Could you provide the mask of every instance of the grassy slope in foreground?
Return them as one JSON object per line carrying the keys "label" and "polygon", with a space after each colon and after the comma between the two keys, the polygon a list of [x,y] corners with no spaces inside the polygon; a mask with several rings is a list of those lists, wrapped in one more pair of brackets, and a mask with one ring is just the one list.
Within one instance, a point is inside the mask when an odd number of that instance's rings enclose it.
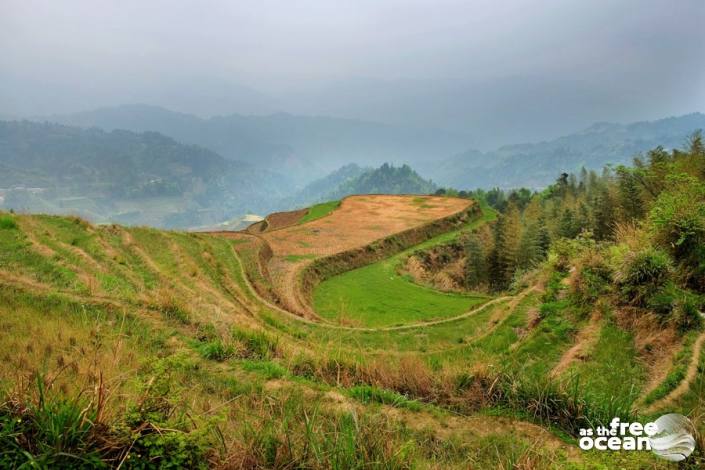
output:
{"label": "grassy slope in foreground", "polygon": [[472,229],[494,219],[496,215],[494,210],[482,204],[483,216],[461,229],[445,233],[385,260],[332,277],[318,285],[314,293],[314,307],[317,313],[325,318],[343,320],[373,327],[386,326],[424,321],[458,315],[487,300],[487,296],[446,293],[413,283],[408,277],[398,275],[396,268],[402,258],[419,249],[447,242],[458,236],[461,231]]}
{"label": "grassy slope in foreground", "polygon": [[[0,214],[0,313],[4,335],[0,335],[0,385],[5,386],[4,407],[0,407],[0,467],[75,468],[79,458],[113,465],[124,457],[125,468],[200,468],[209,464],[217,468],[645,468],[668,468],[649,454],[578,453],[538,426],[480,413],[456,414],[454,407],[469,403],[466,368],[460,360],[478,351],[464,348],[473,339],[496,331],[488,327],[496,313],[493,306],[454,322],[395,332],[336,330],[282,316],[260,304],[245,284],[238,258],[231,256],[235,241],[204,235],[112,226],[97,227],[72,218]],[[372,356],[332,348],[342,343],[384,348],[384,354]],[[452,403],[434,394],[437,389],[452,393]],[[42,383],[44,400],[38,400],[38,383]],[[76,424],[88,432],[75,434]],[[425,351],[435,354],[425,362]]]}

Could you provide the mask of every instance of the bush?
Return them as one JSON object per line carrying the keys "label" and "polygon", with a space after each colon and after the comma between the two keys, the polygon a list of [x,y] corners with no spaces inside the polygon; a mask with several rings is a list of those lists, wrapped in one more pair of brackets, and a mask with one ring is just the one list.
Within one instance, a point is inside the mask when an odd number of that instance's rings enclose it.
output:
{"label": "bush", "polygon": [[411,400],[407,397],[401,394],[388,390],[378,388],[373,386],[365,385],[360,385],[349,389],[350,396],[364,403],[370,403],[372,402],[384,404],[400,408],[405,408],[415,411],[421,411],[421,404],[415,400]]}
{"label": "bush", "polygon": [[606,294],[610,291],[613,279],[613,273],[610,267],[599,254],[593,253],[584,259],[578,273],[572,286],[572,294],[577,303],[584,306],[592,304],[602,296]]}
{"label": "bush", "polygon": [[705,184],[690,176],[683,174],[671,176],[668,180],[669,189],[662,192],[654,203],[649,218],[652,232],[658,243],[671,253],[685,275],[687,283],[701,292],[705,292],[705,223]]}
{"label": "bush", "polygon": [[622,300],[626,303],[639,306],[646,306],[651,295],[663,287],[670,279],[672,271],[672,263],[670,257],[662,251],[654,248],[648,248],[638,252],[630,252],[625,255],[615,277],[620,289]]}
{"label": "bush", "polygon": [[539,318],[544,319],[548,317],[557,315],[559,312],[568,307],[569,303],[565,300],[558,301],[546,302],[541,305],[539,309]]}
{"label": "bush", "polygon": [[702,325],[703,321],[702,317],[699,312],[698,307],[694,299],[686,297],[686,298],[678,301],[674,310],[673,321],[678,330],[682,332],[698,328]]}

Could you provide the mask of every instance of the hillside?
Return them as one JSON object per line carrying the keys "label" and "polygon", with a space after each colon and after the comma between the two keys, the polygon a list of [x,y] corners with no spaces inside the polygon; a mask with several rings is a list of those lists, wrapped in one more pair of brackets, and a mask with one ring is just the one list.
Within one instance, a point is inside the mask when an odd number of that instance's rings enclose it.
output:
{"label": "hillside", "polygon": [[[565,175],[542,194],[476,195],[496,204],[446,196],[354,196],[334,204],[270,216],[253,231],[196,234],[89,224],[77,218],[1,213],[0,220],[0,310],[6,335],[0,336],[0,383],[12,385],[0,409],[0,421],[9,432],[0,435],[2,465],[15,466],[34,460],[41,466],[70,466],[78,458],[111,465],[240,468],[357,468],[376,461],[381,468],[612,468],[665,470],[673,465],[649,452],[582,452],[576,447],[580,428],[607,424],[617,415],[624,422],[646,422],[668,411],[689,414],[702,432],[704,362],[702,247],[705,240],[705,150],[696,137],[687,151],[654,150],[640,172],[624,167],[615,174],[578,180]],[[460,243],[468,260],[466,289],[449,293],[421,283],[405,270],[409,259]],[[701,438],[696,451],[680,467],[697,469],[703,462]],[[582,203],[587,209],[587,225],[581,225]]]}
{"label": "hillside", "polygon": [[363,121],[316,116],[299,116],[280,113],[267,116],[244,116],[235,114],[204,119],[148,105],[127,105],[65,115],[57,115],[40,118],[55,122],[84,127],[96,126],[107,130],[125,129],[137,132],[156,131],[185,143],[196,144],[214,151],[227,158],[251,163],[257,167],[288,176],[299,186],[345,165],[376,166],[386,162],[410,164],[441,185],[466,189],[498,187],[507,188],[522,186],[545,187],[561,172],[577,172],[582,167],[598,170],[608,164],[618,165],[630,162],[634,156],[658,145],[668,148],[679,148],[692,132],[705,127],[705,115],[697,113],[651,121],[622,124],[599,122],[581,131],[543,142],[506,145],[491,151],[466,150],[468,138],[464,135],[433,130],[402,127]]}
{"label": "hillside", "polygon": [[369,168],[365,169],[353,164],[344,166],[325,177],[314,181],[298,192],[294,198],[305,203],[338,199],[355,194],[428,194],[433,192],[437,189],[434,183],[421,177],[417,172],[407,165],[397,167],[386,163],[378,168]]}
{"label": "hillside", "polygon": [[525,187],[540,188],[550,184],[560,172],[578,172],[583,167],[600,171],[604,165],[628,164],[633,157],[659,145],[667,149],[680,148],[694,131],[705,128],[705,115],[699,113],[647,122],[638,122],[629,124],[597,123],[583,131],[567,135],[551,141],[504,146],[488,153],[471,150],[459,154],[435,166],[422,169],[440,184],[464,189],[498,187],[504,188]]}
{"label": "hillside", "polygon": [[137,133],[121,130],[107,132],[96,128],[84,129],[55,124],[24,121],[0,121],[0,182],[0,207],[32,212],[67,213],[79,214],[97,221],[116,221],[133,224],[148,224],[153,226],[184,227],[218,222],[246,212],[268,212],[277,196],[286,185],[283,177],[245,163],[228,160],[209,150],[192,145],[184,145],[155,132]]}
{"label": "hillside", "polygon": [[182,142],[200,145],[231,159],[244,161],[295,177],[300,182],[310,182],[312,177],[321,176],[343,165],[354,162],[360,165],[378,165],[386,161],[398,163],[422,161],[458,152],[467,146],[468,139],[463,135],[429,129],[411,128],[358,120],[319,116],[300,116],[283,113],[261,116],[247,116],[235,114],[204,119],[148,105],[126,105],[65,115],[57,115],[40,118],[54,122],[85,127],[96,126],[107,130],[125,129],[137,132],[156,131]]}

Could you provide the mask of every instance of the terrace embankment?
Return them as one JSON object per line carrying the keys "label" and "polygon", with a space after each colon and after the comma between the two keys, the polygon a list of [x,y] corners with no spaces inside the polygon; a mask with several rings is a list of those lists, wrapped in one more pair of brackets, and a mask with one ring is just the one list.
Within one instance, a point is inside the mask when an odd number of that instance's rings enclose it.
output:
{"label": "terrace embankment", "polygon": [[[248,255],[260,265],[255,270],[252,264],[247,271],[254,277],[265,276],[258,291],[287,310],[308,318],[318,318],[311,306],[310,297],[311,289],[316,283],[325,278],[322,274],[332,275],[378,260],[462,224],[480,212],[479,206],[470,200],[448,197],[408,195],[366,195],[346,197],[338,207],[327,215],[307,223],[285,225],[278,229],[270,227],[259,233],[248,231],[250,237],[255,237],[261,242],[242,246],[243,250],[257,249]],[[294,212],[283,218],[291,222]]]}
{"label": "terrace embankment", "polygon": [[298,290],[300,297],[300,303],[311,309],[313,291],[317,284],[333,276],[382,260],[413,246],[417,245],[440,234],[456,229],[481,216],[481,210],[479,205],[473,203],[458,212],[402,231],[377,240],[364,246],[358,247],[317,259],[309,263],[301,271]]}

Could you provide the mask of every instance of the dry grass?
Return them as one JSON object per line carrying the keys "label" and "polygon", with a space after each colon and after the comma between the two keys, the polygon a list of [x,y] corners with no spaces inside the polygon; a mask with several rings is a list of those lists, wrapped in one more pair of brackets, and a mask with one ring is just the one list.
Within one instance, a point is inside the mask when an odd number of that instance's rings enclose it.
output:
{"label": "dry grass", "polygon": [[[368,196],[351,196],[343,200],[340,207],[327,216],[299,226],[294,226],[263,234],[277,256],[292,255],[305,255],[326,256],[369,244],[374,241],[416,226],[457,213],[471,205],[472,201],[463,199],[427,196],[366,195]],[[423,204],[418,203],[423,198]]]}

